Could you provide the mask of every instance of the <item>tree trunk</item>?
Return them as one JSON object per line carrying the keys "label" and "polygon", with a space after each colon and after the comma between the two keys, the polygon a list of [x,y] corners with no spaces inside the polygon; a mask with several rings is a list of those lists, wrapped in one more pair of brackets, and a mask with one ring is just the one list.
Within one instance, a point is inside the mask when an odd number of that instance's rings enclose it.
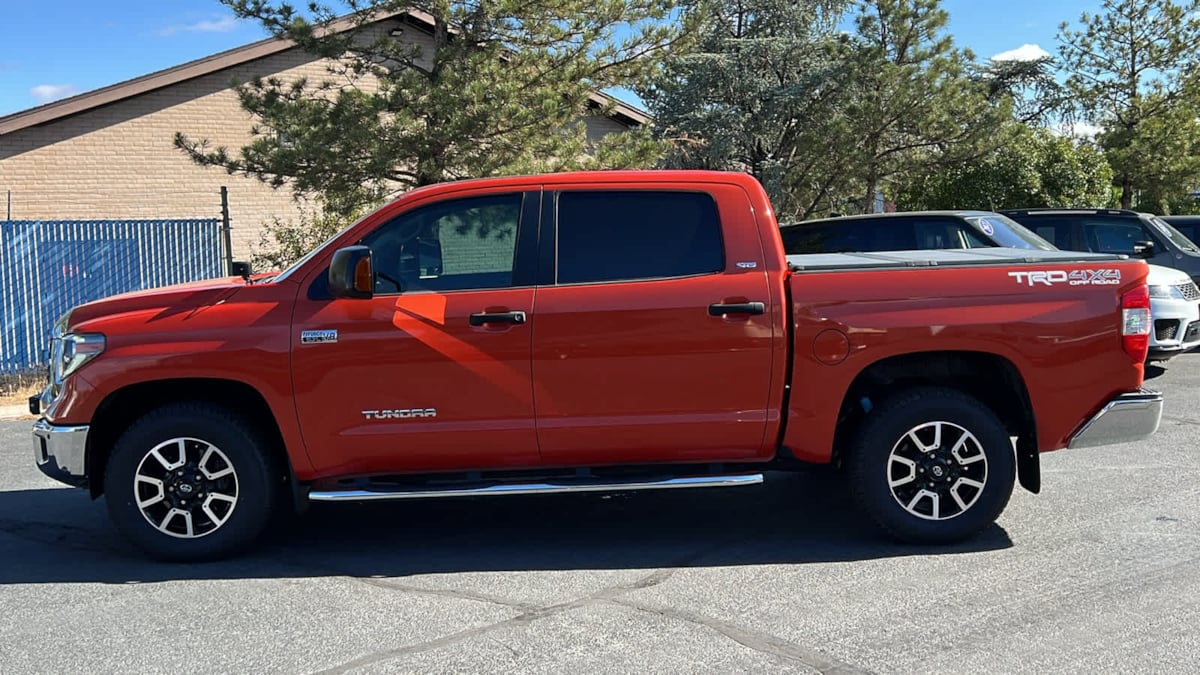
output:
{"label": "tree trunk", "polygon": [[1132,180],[1127,176],[1123,176],[1121,179],[1121,185],[1120,208],[1125,209],[1132,209],[1133,189]]}
{"label": "tree trunk", "polygon": [[875,199],[875,195],[877,188],[878,179],[874,170],[872,170],[866,182],[866,197],[863,208],[862,213],[867,214],[874,212]]}

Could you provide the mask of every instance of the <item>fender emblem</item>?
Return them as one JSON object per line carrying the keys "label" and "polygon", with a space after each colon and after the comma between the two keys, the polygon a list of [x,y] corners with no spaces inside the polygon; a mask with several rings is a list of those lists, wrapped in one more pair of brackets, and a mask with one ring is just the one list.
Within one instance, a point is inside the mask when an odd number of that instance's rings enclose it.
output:
{"label": "fender emblem", "polygon": [[437,416],[437,411],[433,408],[411,408],[409,409],[379,410],[363,410],[361,412],[366,420],[406,419],[419,418],[432,418]]}
{"label": "fender emblem", "polygon": [[329,329],[327,330],[306,330],[301,332],[301,344],[315,344],[334,343],[338,342],[338,330]]}

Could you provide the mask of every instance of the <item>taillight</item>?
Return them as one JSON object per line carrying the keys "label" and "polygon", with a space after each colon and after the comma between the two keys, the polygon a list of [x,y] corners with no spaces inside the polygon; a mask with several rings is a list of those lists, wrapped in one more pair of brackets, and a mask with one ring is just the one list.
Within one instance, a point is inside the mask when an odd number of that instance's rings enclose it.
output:
{"label": "taillight", "polygon": [[1139,363],[1144,362],[1148,354],[1151,323],[1149,292],[1147,286],[1143,285],[1124,293],[1121,298],[1122,314],[1122,334],[1123,348],[1129,356]]}

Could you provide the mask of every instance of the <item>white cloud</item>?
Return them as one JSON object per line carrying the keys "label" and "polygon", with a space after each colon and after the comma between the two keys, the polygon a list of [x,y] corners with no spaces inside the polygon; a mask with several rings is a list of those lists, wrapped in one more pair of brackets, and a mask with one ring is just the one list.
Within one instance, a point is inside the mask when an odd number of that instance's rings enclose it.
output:
{"label": "white cloud", "polygon": [[169,26],[158,31],[159,36],[169,36],[181,32],[198,32],[215,33],[230,32],[238,27],[239,21],[235,16],[226,16],[206,19],[187,24]]}
{"label": "white cloud", "polygon": [[1051,131],[1057,135],[1085,139],[1092,139],[1097,135],[1103,131],[1103,127],[1085,122],[1055,124],[1050,127]]}
{"label": "white cloud", "polygon": [[40,104],[44,104],[56,100],[68,97],[79,93],[79,89],[74,85],[70,84],[42,84],[33,87],[29,90],[29,94]]}
{"label": "white cloud", "polygon": [[1045,50],[1038,45],[1026,43],[1017,48],[999,53],[991,57],[991,61],[1034,61],[1044,58],[1051,57],[1050,53]]}

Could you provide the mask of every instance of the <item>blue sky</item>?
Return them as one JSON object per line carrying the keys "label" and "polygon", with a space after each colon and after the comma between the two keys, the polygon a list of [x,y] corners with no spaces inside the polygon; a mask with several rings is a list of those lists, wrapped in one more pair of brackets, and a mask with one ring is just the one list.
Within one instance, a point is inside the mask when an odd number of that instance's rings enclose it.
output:
{"label": "blue sky", "polygon": [[[256,24],[236,21],[230,12],[216,0],[2,0],[0,8],[0,117],[63,97],[101,87],[264,38],[266,35]],[[1029,44],[1055,53],[1057,25],[1064,20],[1075,22],[1082,11],[1095,11],[1101,0],[943,0],[943,7],[951,14],[950,31],[959,45],[970,48],[982,59]]]}

